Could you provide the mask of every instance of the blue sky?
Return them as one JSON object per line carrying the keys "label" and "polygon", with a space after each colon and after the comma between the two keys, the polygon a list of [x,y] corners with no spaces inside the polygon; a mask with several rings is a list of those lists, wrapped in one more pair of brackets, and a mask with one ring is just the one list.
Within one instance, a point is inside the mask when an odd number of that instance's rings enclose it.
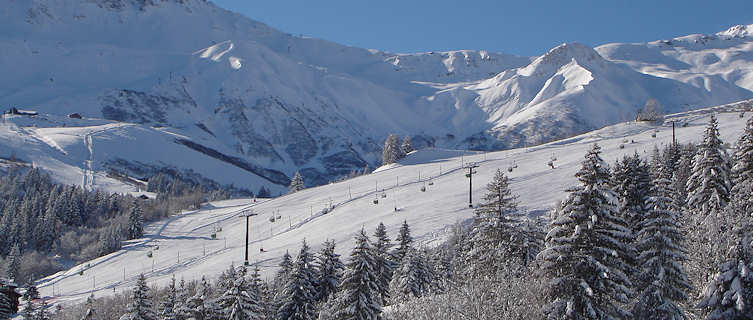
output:
{"label": "blue sky", "polygon": [[534,0],[502,1],[485,0],[465,1],[437,0],[432,1],[416,0],[384,0],[378,1],[356,0],[212,0],[219,6],[235,11],[287,33],[316,37],[352,46],[398,52],[438,51],[460,49],[478,49],[522,55],[538,55],[563,42],[579,42],[592,46],[614,42],[637,42],[650,41],[697,33],[715,33],[736,24],[753,24],[753,0],[708,1],[696,0],[677,1],[673,0],[635,1],[615,0],[588,1],[582,0]]}

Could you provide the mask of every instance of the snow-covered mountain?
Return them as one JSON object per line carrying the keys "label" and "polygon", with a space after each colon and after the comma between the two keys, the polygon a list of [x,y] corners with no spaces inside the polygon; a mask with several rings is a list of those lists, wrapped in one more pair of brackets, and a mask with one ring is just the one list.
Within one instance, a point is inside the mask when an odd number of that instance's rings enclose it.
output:
{"label": "snow-covered mountain", "polygon": [[[401,54],[349,47],[318,39],[299,37],[284,33],[203,0],[107,0],[9,1],[0,10],[3,21],[0,37],[0,106],[37,110],[54,118],[76,112],[87,118],[139,124],[122,127],[161,135],[148,143],[154,147],[130,150],[128,156],[115,152],[94,157],[94,167],[120,171],[138,177],[146,174],[133,169],[141,167],[166,167],[197,173],[213,181],[245,186],[254,191],[262,184],[281,192],[294,171],[300,170],[308,184],[321,184],[367,165],[379,165],[381,143],[389,132],[411,136],[417,146],[497,149],[542,142],[581,133],[629,118],[650,98],[657,99],[669,112],[753,98],[753,74],[749,63],[753,56],[750,26],[734,28],[714,36],[691,36],[670,40],[673,46],[657,43],[607,45],[594,49],[575,43],[560,46],[539,57],[525,57],[482,51],[462,51]],[[204,157],[215,168],[227,168],[236,174],[221,173],[190,161]],[[86,172],[87,165],[70,156],[64,161]],[[10,150],[1,150],[0,157],[9,157]],[[175,154],[148,155],[159,150]]]}
{"label": "snow-covered mountain", "polygon": [[354,244],[353,237],[363,227],[370,235],[379,223],[383,222],[393,240],[404,219],[408,222],[417,246],[432,246],[440,243],[451,235],[455,223],[468,223],[474,215],[473,209],[468,208],[469,181],[465,176],[465,165],[471,162],[479,165],[472,179],[473,203],[477,204],[496,171],[510,169],[506,174],[510,179],[510,189],[519,196],[520,210],[531,217],[548,215],[556,202],[566,197],[566,189],[578,182],[574,175],[580,168],[586,152],[597,142],[601,148],[603,157],[608,164],[637,152],[647,158],[654,148],[671,143],[673,135],[672,121],[677,123],[676,136],[679,143],[699,142],[712,112],[717,115],[722,140],[733,145],[742,133],[746,122],[752,117],[753,99],[742,103],[670,115],[667,123],[660,125],[644,122],[621,123],[563,140],[532,147],[485,153],[432,148],[415,151],[398,163],[382,167],[371,174],[340,182],[307,189],[269,200],[240,199],[204,204],[201,209],[186,211],[145,227],[145,238],[128,241],[121,250],[39,280],[36,285],[50,304],[69,304],[83,301],[92,293],[99,297],[120,293],[132,287],[140,273],[145,274],[150,284],[165,286],[173,275],[178,279],[197,280],[204,276],[215,277],[231,264],[239,265],[244,260],[246,227],[239,215],[247,209],[260,215],[251,218],[249,262],[261,268],[262,278],[271,279],[285,251],[296,254],[303,239],[316,251],[325,240],[337,242],[337,252],[346,258]]}

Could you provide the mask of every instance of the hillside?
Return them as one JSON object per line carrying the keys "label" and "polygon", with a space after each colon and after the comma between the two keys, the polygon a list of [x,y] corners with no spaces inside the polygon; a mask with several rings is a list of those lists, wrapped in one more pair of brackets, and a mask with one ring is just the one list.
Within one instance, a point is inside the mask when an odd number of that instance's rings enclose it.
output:
{"label": "hillside", "polygon": [[[579,167],[586,150],[595,142],[602,146],[604,159],[610,163],[626,154],[651,152],[654,146],[672,142],[672,120],[677,124],[677,138],[680,143],[698,140],[711,112],[717,112],[723,141],[733,144],[742,131],[746,120],[752,116],[751,101],[741,103],[671,115],[663,125],[656,126],[648,123],[621,123],[581,135],[535,147],[485,153],[473,153],[442,149],[427,149],[413,152],[399,164],[381,168],[374,173],[349,180],[317,187],[269,200],[240,199],[206,204],[200,210],[188,211],[148,226],[145,239],[130,241],[122,250],[37,281],[42,295],[53,299],[53,303],[70,304],[86,298],[93,290],[97,296],[105,296],[131,288],[139,273],[144,273],[152,284],[164,285],[172,275],[189,280],[199,278],[203,275],[216,276],[231,263],[239,264],[243,261],[245,226],[239,215],[248,209],[260,215],[251,222],[250,261],[261,267],[264,277],[271,278],[281,256],[287,251],[295,252],[304,238],[316,250],[325,239],[334,240],[340,253],[350,252],[354,233],[363,227],[371,233],[379,222],[384,222],[392,238],[403,220],[407,220],[419,245],[435,245],[447,237],[455,223],[466,223],[474,213],[468,207],[468,181],[462,166],[472,162],[480,166],[473,178],[473,195],[475,204],[496,170],[514,167],[509,175],[513,192],[519,195],[521,207],[529,216],[546,216],[554,203],[564,197],[566,188],[576,183],[573,175]],[[554,170],[547,165],[554,158]],[[740,118],[742,108],[749,110]]]}
{"label": "hillside", "polygon": [[[631,118],[649,97],[657,99],[669,113],[753,98],[750,62],[753,39],[744,25],[713,36],[689,36],[672,40],[674,53],[667,51],[663,42],[607,45],[594,49],[575,43],[561,45],[538,57],[521,57],[508,54],[467,50],[403,54],[349,47],[323,40],[290,35],[202,0],[139,1],[135,0],[67,0],[59,1],[11,1],[0,12],[5,19],[0,35],[0,73],[12,76],[0,78],[0,106],[35,110],[55,118],[76,112],[87,118],[129,123],[116,130],[127,141],[143,134],[158,135],[151,150],[158,150],[157,141],[166,141],[165,131],[183,136],[188,143],[164,145],[176,155],[136,157],[112,153],[93,158],[94,170],[106,167],[136,177],[147,176],[136,167],[176,170],[221,184],[234,183],[255,191],[261,186],[280,192],[294,172],[300,170],[308,185],[323,184],[361,168],[379,166],[381,143],[389,132],[411,136],[418,147],[494,150],[541,143],[591,130]],[[180,155],[202,153],[214,159],[202,165],[186,164]],[[62,160],[80,171],[88,170],[80,158]],[[200,170],[209,165],[230,168],[232,174],[215,170]],[[8,157],[18,150],[0,150],[0,157]]]}

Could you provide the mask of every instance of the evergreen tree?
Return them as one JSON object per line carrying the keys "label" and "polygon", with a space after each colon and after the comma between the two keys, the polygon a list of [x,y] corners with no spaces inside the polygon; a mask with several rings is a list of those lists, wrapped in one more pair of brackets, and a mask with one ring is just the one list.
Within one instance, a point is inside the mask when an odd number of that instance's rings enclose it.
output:
{"label": "evergreen tree", "polygon": [[695,146],[691,143],[690,143],[683,147],[679,147],[679,158],[677,166],[673,173],[672,181],[676,193],[674,198],[676,206],[680,208],[685,208],[688,194],[686,186],[689,179],[692,174],[693,164],[693,160],[696,150]]}
{"label": "evergreen tree", "polygon": [[[223,319],[236,320],[260,319],[261,308],[258,303],[258,292],[254,290],[249,290],[244,276],[240,275],[235,279],[231,288],[224,292],[218,300],[218,304],[223,311],[224,314]],[[245,275],[245,269],[241,272]]]}
{"label": "evergreen tree", "polygon": [[646,202],[651,185],[651,179],[649,167],[640,157],[636,152],[632,157],[624,156],[622,162],[615,165],[613,172],[613,177],[614,191],[618,194],[620,214],[636,234],[639,230],[641,220],[646,213]]}
{"label": "evergreen tree", "polygon": [[341,274],[344,266],[340,259],[340,255],[335,252],[335,243],[334,240],[324,242],[323,247],[317,256],[315,264],[316,272],[316,277],[315,284],[316,294],[315,296],[317,301],[326,301],[330,296],[336,292],[341,278]]}
{"label": "evergreen tree", "polygon": [[204,276],[202,277],[201,282],[198,287],[194,296],[188,299],[185,307],[189,310],[192,318],[196,320],[213,320],[218,319],[221,315],[221,311],[217,305],[212,301],[211,286]]}
{"label": "evergreen tree", "polygon": [[411,144],[410,138],[411,137],[407,136],[403,139],[401,147],[402,153],[406,155],[414,150]]}
{"label": "evergreen tree", "polygon": [[473,226],[469,236],[465,257],[469,272],[473,274],[484,273],[492,273],[514,260],[518,266],[528,266],[540,249],[540,245],[534,230],[527,230],[517,216],[517,198],[510,189],[508,179],[502,171],[498,169],[493,179],[486,187],[487,191],[482,198],[483,202],[476,210]]}
{"label": "evergreen tree", "polygon": [[709,123],[704,133],[704,141],[698,146],[698,150],[694,159],[692,174],[687,183],[687,188],[688,194],[687,205],[701,220],[711,214],[720,214],[722,209],[726,206],[729,201],[729,193],[731,184],[730,179],[730,170],[726,152],[723,146],[723,143],[719,137],[718,124],[715,117],[712,115]]}
{"label": "evergreen tree", "polygon": [[386,165],[391,163],[395,163],[404,157],[404,154],[401,148],[398,138],[395,134],[390,134],[386,139],[384,144],[382,156],[382,165]]}
{"label": "evergreen tree", "polygon": [[[217,280],[217,287],[219,291],[224,293],[233,287],[238,276],[236,273],[236,268],[232,263],[226,270],[221,273]],[[240,268],[243,269],[243,267]]]}
{"label": "evergreen tree", "polygon": [[294,193],[304,189],[305,188],[303,179],[300,173],[301,172],[296,171],[293,178],[290,183],[289,188],[289,193]]}
{"label": "evergreen tree", "polygon": [[20,262],[21,254],[19,244],[16,242],[11,249],[9,254],[6,259],[6,277],[12,280],[19,280],[19,276]]}
{"label": "evergreen tree", "polygon": [[732,171],[732,178],[731,201],[736,207],[734,212],[746,213],[753,216],[753,185],[753,116],[747,122],[744,130],[736,145],[736,150],[733,156],[734,164]]}
{"label": "evergreen tree", "polygon": [[36,316],[37,307],[34,300],[41,298],[40,297],[38,290],[30,281],[26,286],[24,294],[22,296],[26,302],[26,305],[24,309],[25,318],[32,319]]}
{"label": "evergreen tree", "polygon": [[189,302],[191,297],[187,287],[186,288],[185,280],[182,278],[177,289],[176,297],[176,302],[174,308],[175,312],[176,320],[186,320],[192,317],[193,313]]}
{"label": "evergreen tree", "polygon": [[0,294],[0,320],[6,320],[10,319],[12,314],[10,298],[4,294]]}
{"label": "evergreen tree", "polygon": [[568,190],[570,194],[566,201],[558,208],[558,216],[552,221],[550,230],[546,237],[546,247],[539,255],[543,263],[542,269],[549,279],[546,295],[550,303],[545,306],[543,311],[549,319],[621,319],[630,318],[631,314],[622,307],[632,295],[630,277],[635,270],[627,263],[626,258],[634,254],[630,243],[632,239],[631,232],[619,215],[616,201],[616,194],[609,185],[610,173],[600,154],[600,147],[596,145],[587,153],[581,169],[575,174],[581,184]]}
{"label": "evergreen tree", "polygon": [[81,319],[82,320],[98,320],[97,313],[94,305],[96,301],[93,292],[87,299],[84,305],[86,309],[86,311],[84,315]]}
{"label": "evergreen tree", "polygon": [[143,237],[143,218],[141,210],[135,202],[134,202],[132,206],[129,214],[128,225],[127,234],[128,232],[128,239],[135,239]]}
{"label": "evergreen tree", "polygon": [[396,263],[400,263],[408,250],[412,247],[413,239],[410,233],[410,228],[406,220],[404,220],[403,224],[402,224],[398,234],[398,237],[396,238],[397,246],[394,251],[393,254]]}
{"label": "evergreen tree", "polygon": [[379,276],[375,267],[375,263],[372,250],[369,244],[369,240],[363,228],[356,237],[356,244],[351,254],[338,292],[331,308],[333,314],[331,319],[342,320],[349,319],[370,320],[381,319],[382,306],[380,302],[378,283]]}
{"label": "evergreen tree", "polygon": [[730,248],[725,259],[718,267],[718,272],[709,281],[702,295],[702,299],[698,306],[707,312],[705,319],[711,320],[732,319],[753,319],[753,277],[751,266],[753,258],[750,235],[750,231],[740,228],[733,233],[734,243]]}
{"label": "evergreen tree", "polygon": [[671,180],[672,172],[665,162],[657,162],[655,170],[655,177],[647,203],[648,213],[640,223],[640,231],[637,235],[638,240],[637,248],[640,253],[637,260],[642,271],[640,293],[633,309],[633,317],[640,319],[687,319],[681,304],[687,300],[687,292],[691,287],[681,263],[686,262],[685,251],[683,247],[684,239],[679,220],[679,211],[673,199],[674,192]]}
{"label": "evergreen tree", "polygon": [[47,310],[48,306],[46,302],[42,301],[41,305],[34,315],[33,320],[51,320],[51,318]]}
{"label": "evergreen tree", "polygon": [[283,256],[281,261],[279,265],[278,264],[279,268],[275,276],[274,281],[274,286],[277,288],[282,288],[287,282],[293,269],[293,265],[292,258],[287,250]]}
{"label": "evergreen tree", "polygon": [[298,255],[293,264],[293,268],[288,280],[283,289],[282,294],[281,306],[278,310],[278,318],[282,320],[303,320],[314,319],[315,315],[315,292],[314,285],[315,275],[312,263],[312,256],[304,239]]}
{"label": "evergreen tree", "polygon": [[160,320],[177,320],[177,314],[176,310],[177,305],[178,293],[176,286],[176,280],[174,276],[173,276],[168,286],[167,291],[160,306]]}
{"label": "evergreen tree", "polygon": [[375,231],[374,237],[375,239],[373,246],[375,265],[375,269],[378,274],[378,287],[382,305],[384,305],[389,297],[389,286],[392,279],[393,272],[397,264],[393,262],[395,259],[391,252],[392,244],[387,234],[386,227],[383,223],[380,222]]}
{"label": "evergreen tree", "polygon": [[120,320],[156,320],[157,318],[152,306],[152,299],[149,292],[149,287],[147,286],[146,279],[143,274],[140,274],[132,294],[132,301],[128,306],[128,312],[121,317]]}
{"label": "evergreen tree", "polygon": [[399,266],[393,276],[390,286],[391,291],[394,295],[397,301],[403,301],[407,298],[415,298],[423,296],[428,291],[433,278],[432,274],[427,267],[424,256],[414,248],[410,248],[406,253],[401,264]]}
{"label": "evergreen tree", "polygon": [[688,237],[689,260],[696,262],[688,267],[688,273],[693,285],[700,288],[707,280],[707,276],[713,273],[721,260],[725,250],[722,235],[726,233],[723,212],[729,201],[730,181],[731,170],[727,161],[727,155],[719,136],[716,118],[712,115],[709,123],[705,130],[703,142],[699,145],[693,161],[692,174],[688,180],[686,188],[688,193],[686,205],[689,216],[685,224]]}

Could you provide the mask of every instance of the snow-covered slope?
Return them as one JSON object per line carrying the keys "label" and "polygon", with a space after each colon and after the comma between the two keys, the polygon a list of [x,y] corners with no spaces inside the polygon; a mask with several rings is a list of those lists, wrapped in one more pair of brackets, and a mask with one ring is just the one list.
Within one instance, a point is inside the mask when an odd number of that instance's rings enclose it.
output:
{"label": "snow-covered slope", "polygon": [[[349,47],[323,40],[291,36],[202,0],[63,0],[59,1],[7,1],[0,10],[3,23],[0,33],[0,86],[0,107],[18,106],[58,116],[76,112],[88,117],[170,128],[197,142],[266,170],[260,174],[281,188],[294,171],[300,170],[308,184],[321,184],[367,165],[379,165],[381,143],[389,132],[412,136],[418,146],[493,149],[546,141],[594,129],[632,116],[637,106],[654,97],[672,112],[752,98],[748,58],[723,58],[751,54],[751,41],[743,27],[715,37],[735,37],[714,47],[720,59],[714,68],[694,69],[711,60],[681,62],[689,68],[674,67],[671,78],[651,71],[654,66],[624,62],[621,56],[591,49],[577,44],[562,45],[539,57],[523,57],[483,51],[461,51],[400,54]],[[165,165],[176,165],[180,158],[166,159]]]}
{"label": "snow-covered slope", "polygon": [[[238,159],[218,156],[230,151],[222,149],[222,145],[207,144],[201,141],[197,142],[181,134],[179,130],[160,129],[142,125],[94,119],[73,119],[44,114],[33,117],[14,115],[4,115],[0,130],[0,149],[18,161],[47,170],[57,182],[72,185],[79,185],[90,190],[97,189],[121,193],[143,190],[144,186],[129,180],[125,176],[143,179],[168,170],[180,171],[185,179],[192,179],[200,183],[216,183],[220,186],[234,186],[253,191],[260,185],[268,185],[275,194],[287,190],[264,176],[271,176],[281,180],[285,177],[282,173],[269,172]],[[212,177],[210,182],[201,177]],[[205,151],[214,149],[215,153]]]}
{"label": "snow-covered slope", "polygon": [[[432,245],[448,236],[453,224],[468,221],[474,214],[468,207],[468,180],[462,165],[474,162],[480,165],[473,180],[473,195],[475,204],[497,169],[515,168],[509,175],[513,192],[520,196],[521,209],[531,216],[546,215],[553,204],[565,196],[564,190],[575,183],[574,173],[578,170],[584,155],[593,142],[602,146],[604,159],[611,163],[623,155],[638,152],[647,157],[655,145],[671,143],[672,127],[669,122],[661,126],[632,122],[618,124],[564,140],[534,147],[487,153],[466,152],[442,149],[426,149],[413,152],[402,162],[350,180],[309,189],[267,201],[235,200],[206,204],[200,210],[186,212],[147,226],[146,238],[132,241],[121,250],[43,279],[38,282],[42,295],[53,299],[53,303],[67,304],[82,300],[93,291],[98,296],[121,292],[132,286],[140,273],[145,273],[150,283],[164,285],[173,276],[189,280],[207,276],[215,276],[232,263],[243,263],[245,226],[239,215],[247,209],[259,214],[251,220],[250,261],[261,267],[264,277],[271,278],[282,255],[288,250],[295,255],[303,238],[316,250],[325,239],[335,240],[339,253],[346,254],[350,251],[354,234],[363,227],[371,233],[379,222],[384,222],[393,239],[403,220],[407,220],[419,245]],[[699,141],[711,111],[719,112],[720,132],[724,141],[734,143],[741,133],[745,123],[753,114],[753,100],[740,104],[673,115],[667,119],[676,122],[678,142]],[[556,158],[553,170],[547,164],[552,158]],[[740,117],[739,108],[750,110]]]}
{"label": "snow-covered slope", "polygon": [[738,25],[714,35],[692,35],[665,40],[643,43],[617,43],[604,45],[595,49],[606,58],[628,66],[641,72],[659,77],[681,81],[707,92],[729,92],[731,84],[748,90],[753,90],[753,25]]}

